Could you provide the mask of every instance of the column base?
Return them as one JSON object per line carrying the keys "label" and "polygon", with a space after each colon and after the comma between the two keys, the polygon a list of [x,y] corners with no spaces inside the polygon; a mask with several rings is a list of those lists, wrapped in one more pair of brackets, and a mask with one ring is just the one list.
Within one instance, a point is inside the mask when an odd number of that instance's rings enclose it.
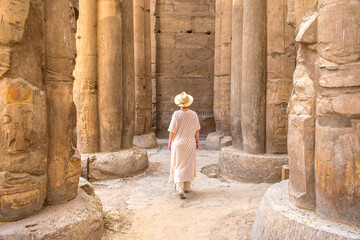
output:
{"label": "column base", "polygon": [[93,204],[89,196],[82,190],[78,188],[78,196],[74,199],[66,203],[52,206],[45,207],[39,214],[14,222],[0,223],[0,239],[25,240],[35,239],[40,240],[50,239],[55,240],[69,239],[86,240],[97,240],[101,239],[103,232],[103,220],[102,213]]}
{"label": "column base", "polygon": [[152,132],[148,134],[139,135],[135,135],[133,141],[133,145],[140,148],[147,149],[153,149],[158,147],[158,144],[157,139],[155,133]]}
{"label": "column base", "polygon": [[221,150],[222,147],[231,146],[232,144],[232,140],[231,136],[224,136],[216,132],[214,132],[207,135],[206,142],[205,148],[208,150]]}
{"label": "column base", "polygon": [[112,152],[89,154],[82,154],[81,157],[82,173],[82,177],[91,181],[99,181],[106,180],[123,178],[133,176],[138,174],[146,170],[149,164],[148,159],[147,150],[135,147],[132,148],[119,151],[120,152]]}
{"label": "column base", "polygon": [[288,195],[288,180],[273,185],[268,189],[263,198],[255,219],[252,231],[252,239],[257,240],[264,240],[268,239],[277,240],[289,239],[293,240],[310,239],[326,239],[339,240],[360,239],[360,229],[355,227],[330,221],[322,218],[313,211],[306,210],[297,208],[289,202]]}
{"label": "column base", "polygon": [[281,173],[282,165],[288,164],[288,156],[284,154],[285,155],[265,154],[250,154],[238,149],[231,147],[225,147],[221,149],[219,164],[221,174],[228,178],[241,182],[256,183],[273,183],[277,182],[281,180]]}

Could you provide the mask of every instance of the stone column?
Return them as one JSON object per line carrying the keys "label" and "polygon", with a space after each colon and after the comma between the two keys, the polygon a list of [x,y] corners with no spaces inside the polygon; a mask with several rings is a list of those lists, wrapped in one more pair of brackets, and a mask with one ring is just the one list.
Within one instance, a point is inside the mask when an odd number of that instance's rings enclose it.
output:
{"label": "stone column", "polygon": [[[133,1],[107,0],[97,0],[96,39],[96,43],[91,34],[83,34],[78,36],[85,42],[90,42],[96,44],[97,52],[97,58],[93,59],[97,62],[97,67],[91,69],[97,77],[97,86],[98,92],[97,96],[99,127],[99,133],[98,137],[99,147],[97,151],[86,152],[82,152],[82,176],[92,181],[128,177],[138,173],[147,168],[148,164],[148,160],[146,150],[136,148],[132,148],[135,114],[135,85],[134,66],[137,66],[142,80],[145,79],[144,60],[145,54],[143,49],[137,49],[137,53],[141,56],[138,60],[143,63],[141,68],[134,60],[134,40]],[[79,24],[87,25],[78,28],[91,29],[94,36],[93,21],[80,21]],[[82,76],[79,72],[84,64],[85,58],[79,58],[77,76],[80,81]],[[79,101],[79,106],[86,104],[86,98],[82,98],[80,94]],[[141,43],[144,49],[144,39],[136,43]],[[144,27],[140,22],[137,28]],[[78,50],[83,50],[81,44]],[[138,8],[143,9],[144,5],[142,5]],[[141,34],[145,35],[143,29]],[[84,119],[88,121],[92,119]]]}
{"label": "stone column", "polygon": [[230,136],[230,91],[231,77],[230,79],[231,71],[231,49],[232,11],[232,0],[222,0],[222,14],[221,37],[221,47],[220,49],[221,53],[220,76],[220,111],[221,131],[224,136]]}
{"label": "stone column", "polygon": [[315,65],[306,63],[316,61],[316,56],[313,52],[302,45],[299,45],[297,53],[297,65],[294,74],[294,93],[290,100],[288,108],[288,119],[289,123],[288,132],[288,151],[290,168],[289,185],[289,191],[290,201],[297,206],[303,208],[310,210],[315,210],[315,186],[314,163],[315,131],[316,91],[315,93],[316,75],[317,71]]}
{"label": "stone column", "polygon": [[122,1],[122,42],[123,56],[122,63],[123,91],[124,111],[123,120],[123,124],[122,141],[121,145],[123,149],[131,148],[133,140],[134,133],[135,115],[135,92],[134,69],[134,25],[133,18],[134,10],[133,1]]}
{"label": "stone column", "polygon": [[151,9],[150,0],[145,0],[144,3],[144,27],[145,25],[144,32],[145,57],[145,90],[146,88],[145,95],[145,120],[144,133],[146,134],[150,133],[151,129],[152,107],[152,79],[151,81],[152,74],[152,70],[151,65],[152,61],[151,56],[152,56],[151,41],[151,31],[152,33],[153,29],[151,26],[151,19],[150,15]]}
{"label": "stone column", "polygon": [[242,50],[243,28],[243,0],[233,0],[232,13],[232,39],[231,46],[232,50],[231,57],[231,98],[230,115],[231,131],[233,147],[240,149],[242,149],[242,142],[241,119],[241,95],[242,63]]}
{"label": "stone column", "polygon": [[[77,143],[73,135],[74,126],[71,98],[71,90],[67,87],[72,80],[70,76],[74,62],[74,49],[75,35],[74,26],[68,22],[75,23],[76,10],[74,9],[76,2],[58,1],[55,8],[49,8],[48,1],[36,0],[15,1],[10,0],[0,2],[0,12],[2,19],[0,34],[0,111],[2,121],[0,135],[0,153],[2,157],[0,164],[0,239],[41,239],[45,236],[49,239],[58,239],[61,231],[61,239],[71,239],[80,232],[79,240],[88,239],[90,235],[95,239],[101,239],[103,228],[103,221],[101,211],[96,209],[84,192],[76,194],[79,178],[79,160],[70,155],[75,151],[71,143]],[[54,206],[44,206],[46,195],[50,204],[65,202]],[[50,16],[50,12],[63,24],[61,25]],[[62,47],[64,55],[59,55],[58,46]],[[49,39],[49,29],[54,24],[51,34],[52,39]],[[64,48],[64,43],[69,44],[69,49]],[[71,197],[78,195],[75,199],[67,202]],[[58,40],[59,34],[64,38]],[[64,132],[57,132],[58,128]],[[45,207],[46,211],[39,211]],[[44,75],[46,81],[44,85]]]}
{"label": "stone column", "polygon": [[44,45],[43,38],[43,6],[40,2],[29,1],[5,1],[0,3],[0,13],[2,17],[0,32],[0,111],[1,115],[0,150],[1,157],[0,166],[0,199],[1,203],[0,214],[0,222],[14,221],[25,218],[38,212],[43,208],[46,195],[48,141],[46,103],[46,98],[44,90],[42,69]]}
{"label": "stone column", "polygon": [[215,7],[216,14],[215,19],[215,41],[214,64],[214,101],[213,106],[216,129],[216,132],[208,134],[206,141],[206,148],[219,150],[225,146],[231,145],[230,128],[230,86],[231,78],[230,80],[231,68],[231,43],[232,17],[231,19],[232,11],[232,0],[217,0]]}
{"label": "stone column", "polygon": [[134,1],[134,53],[135,85],[135,108],[136,112],[135,119],[135,128],[134,132],[136,135],[140,135],[144,133],[145,127],[145,95],[146,91],[145,68],[145,21],[144,2],[145,0]]}
{"label": "stone column", "polygon": [[98,98],[99,120],[99,143],[101,152],[112,152],[119,151],[122,147],[122,140],[124,108],[124,93],[125,87],[122,76],[123,72],[122,59],[122,20],[121,5],[120,1],[110,0],[99,0],[98,5],[97,46],[98,52]]}
{"label": "stone column", "polygon": [[76,146],[77,142],[76,137],[76,111],[72,96],[73,80],[72,74],[75,64],[76,47],[75,46],[76,18],[76,9],[75,1],[63,0],[56,1],[46,0],[44,3],[45,31],[45,43],[46,47],[45,56],[45,87],[47,98],[49,141],[47,203],[54,204],[65,202],[76,197],[79,178],[80,176],[80,156],[77,151]]}
{"label": "stone column", "polygon": [[314,1],[305,6],[301,0],[293,0],[289,19],[297,34],[295,39],[298,44],[297,61],[296,70],[294,74],[294,93],[291,98],[289,106],[289,127],[288,144],[290,168],[290,175],[289,184],[282,182],[269,188],[262,201],[253,229],[253,239],[283,239],[290,235],[294,236],[301,235],[309,239],[317,238],[326,239],[358,239],[360,235],[359,227],[360,219],[360,166],[359,162],[360,156],[360,104],[360,85],[359,81],[360,67],[360,43],[359,39],[360,1]]}
{"label": "stone column", "polygon": [[[359,79],[360,73],[360,1],[346,1],[333,2],[329,0],[324,0],[318,7],[318,16],[313,26],[316,27],[316,48],[319,76],[316,103],[315,157],[316,212],[320,215],[333,220],[353,225],[360,226],[360,117],[360,83]],[[322,43],[327,42],[327,47]]]}
{"label": "stone column", "polygon": [[79,0],[79,17],[77,29],[77,40],[76,45],[77,49],[76,68],[74,73],[76,80],[76,88],[74,85],[74,100],[76,94],[78,99],[75,102],[79,113],[78,118],[78,148],[83,153],[94,153],[99,151],[99,133],[98,110],[98,98],[97,93],[98,89],[97,78],[97,0]]}
{"label": "stone column", "polygon": [[151,119],[152,117],[151,123],[151,127],[152,129],[156,129],[156,48],[157,50],[156,43],[156,36],[155,32],[156,24],[156,0],[150,0],[150,13],[149,11],[150,17],[150,36],[151,58],[151,68],[150,72],[151,82],[152,91],[151,100],[152,105],[151,108]]}
{"label": "stone column", "polygon": [[[256,183],[265,182],[280,182],[282,165],[287,164],[288,160],[286,153],[286,128],[287,124],[286,107],[291,91],[291,77],[294,66],[294,43],[292,39],[293,33],[285,27],[286,11],[286,3],[282,1],[245,0],[241,1],[233,1],[232,63],[231,90],[231,125],[233,144],[229,147],[222,147],[219,162],[220,173],[228,177],[239,181]],[[268,126],[268,136],[264,130]],[[267,141],[270,147],[265,148]],[[267,97],[267,87],[269,88]]]}
{"label": "stone column", "polygon": [[267,63],[266,108],[266,153],[275,154],[287,154],[287,131],[288,127],[287,120],[287,108],[293,86],[292,81],[295,65],[294,32],[292,27],[287,24],[286,11],[287,13],[287,1],[285,0],[278,1],[272,0],[268,0],[267,7]]}
{"label": "stone column", "polygon": [[135,114],[134,145],[143,148],[152,148],[157,147],[157,142],[155,134],[150,132],[151,122],[152,98],[151,69],[151,60],[150,17],[150,0],[134,1],[134,38],[135,82]]}
{"label": "stone column", "polygon": [[220,89],[221,61],[221,47],[222,25],[222,0],[216,0],[215,11],[216,11],[215,20],[215,38],[214,61],[214,115],[216,127],[216,132],[219,133],[221,132],[221,114],[220,112],[221,108]]}
{"label": "stone column", "polygon": [[243,148],[246,152],[253,153],[265,153],[265,148],[266,94],[266,23],[266,1],[262,0],[244,0],[243,45],[242,78],[241,111],[241,121],[243,136]]}

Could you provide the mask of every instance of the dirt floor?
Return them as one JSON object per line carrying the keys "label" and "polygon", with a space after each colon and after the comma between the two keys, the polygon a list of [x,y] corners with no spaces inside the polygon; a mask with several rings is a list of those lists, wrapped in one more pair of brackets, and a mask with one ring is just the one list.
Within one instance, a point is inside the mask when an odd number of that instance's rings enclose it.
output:
{"label": "dirt floor", "polygon": [[218,176],[216,165],[219,157],[219,151],[209,151],[203,149],[204,141],[201,142],[202,146],[197,152],[197,176],[192,185],[192,192],[187,194],[187,199],[181,200],[171,185],[167,185],[169,171],[170,153],[167,149],[166,140],[159,140],[161,148],[148,151],[150,163],[149,169],[144,173],[138,176],[126,179],[106,181],[93,183],[96,192],[102,201],[106,228],[102,240],[128,239],[135,240],[177,240],[192,240],[197,239],[216,240],[251,239],[251,229],[257,209],[263,195],[270,184],[247,184],[230,181]]}

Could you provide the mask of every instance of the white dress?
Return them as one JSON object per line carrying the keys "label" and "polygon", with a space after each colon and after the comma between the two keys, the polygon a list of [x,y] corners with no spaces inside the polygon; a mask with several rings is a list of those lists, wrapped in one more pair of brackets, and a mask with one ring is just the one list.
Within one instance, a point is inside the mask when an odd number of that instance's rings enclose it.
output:
{"label": "white dress", "polygon": [[196,148],[196,140],[195,135],[196,131],[200,129],[199,119],[195,111],[189,110],[185,112],[178,110],[173,113],[170,125],[168,131],[175,133],[171,147],[171,156],[170,175],[169,184],[174,183],[189,182],[193,180],[196,175],[196,162],[195,158]]}

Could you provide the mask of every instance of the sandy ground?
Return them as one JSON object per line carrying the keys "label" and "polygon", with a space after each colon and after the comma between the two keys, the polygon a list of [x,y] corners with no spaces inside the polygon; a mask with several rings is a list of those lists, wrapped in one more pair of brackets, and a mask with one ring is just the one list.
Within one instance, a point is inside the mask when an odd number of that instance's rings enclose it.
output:
{"label": "sandy ground", "polygon": [[[102,239],[107,240],[123,239],[160,240],[195,240],[203,239],[216,240],[251,239],[251,229],[254,218],[262,197],[270,184],[249,184],[227,181],[221,181],[217,178],[210,178],[200,172],[203,167],[218,163],[219,151],[199,150],[197,152],[197,176],[192,185],[192,192],[187,194],[187,199],[181,200],[171,185],[167,185],[169,171],[170,153],[167,149],[166,140],[159,140],[161,147],[156,150],[148,150],[150,166],[146,172],[138,176],[126,179],[106,181],[93,183],[95,190],[102,202],[106,226],[106,230]],[[203,146],[204,141],[200,141]]]}

